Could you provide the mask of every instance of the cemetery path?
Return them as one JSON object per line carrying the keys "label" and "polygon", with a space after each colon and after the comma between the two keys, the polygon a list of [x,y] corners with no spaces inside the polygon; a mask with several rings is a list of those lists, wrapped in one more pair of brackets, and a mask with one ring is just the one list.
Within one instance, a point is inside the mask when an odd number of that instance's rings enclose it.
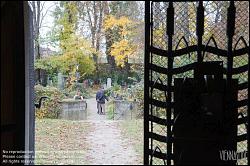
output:
{"label": "cemetery path", "polygon": [[93,121],[100,120],[106,120],[106,116],[105,115],[101,115],[97,114],[97,103],[95,99],[96,98],[89,98],[91,99],[86,99],[87,105],[87,120]]}
{"label": "cemetery path", "polygon": [[88,145],[86,155],[87,164],[92,165],[134,165],[139,164],[137,160],[137,155],[131,144],[129,144],[129,140],[123,138],[121,131],[118,125],[120,121],[108,120],[106,119],[105,115],[101,115],[97,114],[97,111],[95,98],[90,98],[92,99],[87,99],[88,107],[87,109],[89,113],[88,114],[87,121],[90,127],[90,131],[86,137],[87,145]]}

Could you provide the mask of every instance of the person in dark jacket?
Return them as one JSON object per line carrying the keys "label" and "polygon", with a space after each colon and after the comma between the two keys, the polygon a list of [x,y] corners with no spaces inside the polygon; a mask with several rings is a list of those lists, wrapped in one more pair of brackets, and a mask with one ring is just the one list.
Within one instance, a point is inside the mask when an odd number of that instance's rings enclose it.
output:
{"label": "person in dark jacket", "polygon": [[105,96],[104,89],[102,86],[101,88],[96,94],[96,98],[97,104],[98,114],[102,114],[105,115],[105,100],[109,101],[107,100],[109,99]]}

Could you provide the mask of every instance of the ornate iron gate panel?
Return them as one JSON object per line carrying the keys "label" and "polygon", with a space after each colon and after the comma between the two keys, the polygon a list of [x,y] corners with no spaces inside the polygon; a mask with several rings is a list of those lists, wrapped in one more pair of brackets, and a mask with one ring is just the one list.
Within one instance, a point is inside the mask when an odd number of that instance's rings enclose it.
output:
{"label": "ornate iron gate panel", "polygon": [[[248,151],[248,130],[247,126],[248,122],[248,109],[249,103],[248,99],[249,61],[249,1],[204,1],[176,2],[166,2],[152,1],[150,2],[145,2],[145,58],[144,121],[144,165],[158,165],[165,164],[170,165],[175,164],[173,151],[174,143],[172,130],[174,121],[174,101],[173,96],[174,82],[174,78],[193,77],[193,71],[195,64],[208,61],[223,61],[223,77],[228,83],[229,88],[233,79],[238,79],[238,100],[231,105],[238,110],[237,131],[237,152],[244,152]],[[249,157],[244,156],[242,159],[237,159],[237,164],[248,164]]]}

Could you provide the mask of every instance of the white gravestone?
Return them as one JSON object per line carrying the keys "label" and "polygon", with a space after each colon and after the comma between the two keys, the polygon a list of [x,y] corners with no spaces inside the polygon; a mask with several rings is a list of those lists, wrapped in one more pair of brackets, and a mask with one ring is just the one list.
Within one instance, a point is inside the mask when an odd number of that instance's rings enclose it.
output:
{"label": "white gravestone", "polygon": [[58,88],[59,90],[63,90],[63,77],[62,73],[58,73]]}
{"label": "white gravestone", "polygon": [[111,88],[111,78],[107,78],[107,88]]}

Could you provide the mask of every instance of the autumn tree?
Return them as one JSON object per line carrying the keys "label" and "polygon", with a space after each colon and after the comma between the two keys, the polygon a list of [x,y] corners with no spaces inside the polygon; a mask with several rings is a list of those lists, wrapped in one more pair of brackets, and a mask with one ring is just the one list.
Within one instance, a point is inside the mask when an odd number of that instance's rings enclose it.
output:
{"label": "autumn tree", "polygon": [[131,28],[132,21],[130,20],[126,17],[122,17],[118,19],[111,15],[105,20],[105,29],[110,29],[116,32],[117,35],[114,35],[113,38],[114,42],[115,41],[111,46],[111,51],[110,53],[115,59],[117,66],[124,67],[125,67],[126,63],[128,63],[128,56],[134,53],[135,49],[136,49],[134,45],[133,46],[129,39],[129,38],[131,34],[132,33],[130,28]]}
{"label": "autumn tree", "polygon": [[[33,13],[33,30],[34,48],[34,57],[35,59],[39,59],[41,58],[40,51],[40,45],[42,44],[41,33],[40,35],[41,29],[45,27],[44,22],[44,20],[51,8],[51,7],[55,6],[53,4],[46,8],[45,7],[45,6],[47,2],[35,1],[29,1],[29,3],[32,9]],[[41,81],[41,76],[40,69],[38,69],[38,78],[39,84]]]}
{"label": "autumn tree", "polygon": [[[111,57],[110,51],[111,53],[111,47],[113,43],[112,36],[112,31],[109,27],[107,30],[107,27],[104,31],[106,44],[106,49],[105,54],[106,52],[107,61],[109,65],[109,73],[113,74],[112,73],[117,70],[114,69],[116,68],[115,59],[112,55]],[[107,1],[105,1],[104,6],[104,19],[107,19],[110,13],[109,2]]]}
{"label": "autumn tree", "polygon": [[[104,8],[106,1],[79,1],[77,4],[79,15],[80,26],[79,27],[80,31],[83,36],[90,36],[92,49],[93,48],[96,52],[100,52],[101,46],[101,42],[103,38],[103,31],[102,33],[103,27]],[[93,54],[93,59],[95,63],[96,69],[95,75],[96,75],[95,80],[96,82],[98,77],[99,79],[99,73],[98,56],[97,54]],[[84,31],[85,28],[85,33]]]}
{"label": "autumn tree", "polygon": [[[55,12],[54,10],[55,24],[53,33],[54,40],[59,42],[59,44],[61,55],[52,60],[54,60],[54,67],[58,68],[62,72],[69,75],[69,80],[73,81],[76,80],[76,72],[80,72],[80,77],[83,77],[87,75],[91,75],[95,69],[94,63],[92,57],[93,53],[94,54],[98,55],[98,52],[92,48],[90,42],[84,38],[77,34],[78,24],[79,12],[78,14],[77,2],[69,1],[71,2],[60,2],[56,7]],[[38,66],[42,64],[46,66],[46,62],[41,62]]]}
{"label": "autumn tree", "polygon": [[[121,1],[114,1],[107,3],[108,8],[105,11],[104,25],[106,44],[106,53],[108,62],[110,66],[110,74],[117,74],[117,70],[124,75],[124,78],[128,77],[130,72],[131,66],[128,62],[129,56],[135,55],[138,51],[139,46],[144,41],[137,41],[143,38],[138,37],[140,33],[144,34],[143,31],[137,31],[139,26],[139,22],[142,23],[139,9],[138,2]],[[143,28],[140,29],[143,30]]]}
{"label": "autumn tree", "polygon": [[[98,70],[105,65],[100,65],[98,61],[98,56],[102,53],[106,54],[108,63],[110,76],[118,75],[126,77],[130,70],[130,66],[128,62],[128,57],[138,53],[138,48],[143,49],[143,33],[144,25],[142,20],[144,19],[142,12],[139,8],[144,5],[137,2],[119,1],[78,1],[80,2],[73,1],[69,2],[59,2],[54,12],[55,25],[52,29],[51,38],[52,44],[58,44],[62,55],[66,54],[71,48],[75,48],[71,45],[74,43],[72,39],[82,38],[81,40],[85,38],[89,39],[92,55],[91,57],[94,61],[96,70],[92,73],[95,75],[94,79],[97,80],[99,74],[105,70]],[[111,16],[118,22],[106,28],[104,24]],[[140,22],[140,25],[137,23]]]}
{"label": "autumn tree", "polygon": [[[81,1],[77,3],[80,20],[79,18],[79,27],[80,33],[84,36],[90,37],[92,47],[96,49],[96,51],[105,51],[107,58],[110,73],[116,74],[117,69],[114,56],[111,55],[111,48],[114,43],[120,41],[121,37],[118,31],[111,28],[105,28],[104,25],[105,19],[112,15],[119,19],[123,16],[127,17],[130,20],[135,21],[141,14],[138,9],[139,7],[137,2],[121,1]],[[99,65],[97,61],[98,59],[96,55],[92,55],[96,64],[96,75],[98,79],[99,72]],[[125,68],[130,65],[125,65]],[[122,42],[125,43],[127,42]]]}

